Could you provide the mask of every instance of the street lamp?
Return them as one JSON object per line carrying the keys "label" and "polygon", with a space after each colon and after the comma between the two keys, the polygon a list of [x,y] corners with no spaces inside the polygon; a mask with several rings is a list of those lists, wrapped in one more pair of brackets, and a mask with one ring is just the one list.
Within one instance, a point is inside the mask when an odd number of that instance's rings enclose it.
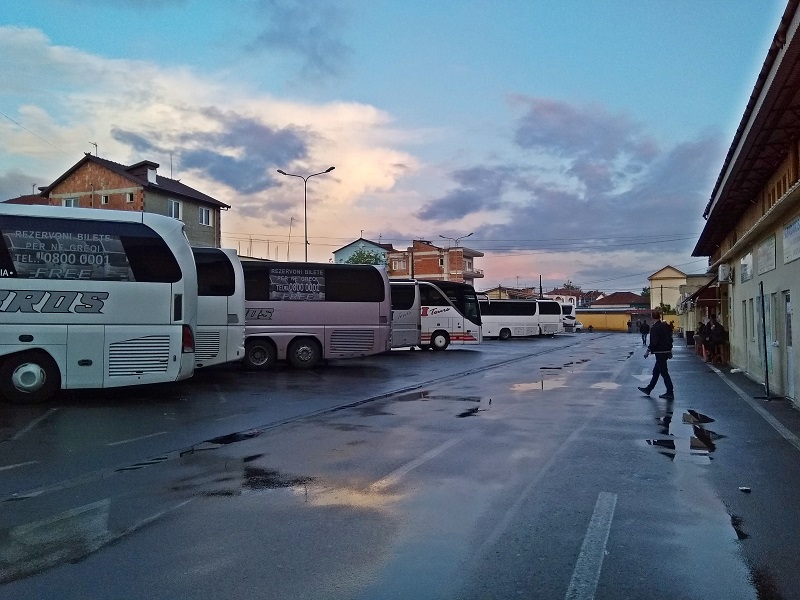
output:
{"label": "street lamp", "polygon": [[278,173],[287,176],[295,177],[303,179],[304,183],[304,214],[305,240],[305,262],[308,262],[308,238],[307,215],[307,183],[309,178],[319,175],[325,174],[332,171],[336,168],[333,165],[324,171],[305,176],[288,173],[280,169],[277,170]]}
{"label": "street lamp", "polygon": [[450,237],[441,235],[441,234],[438,236],[444,239],[453,240],[454,244],[453,248],[454,247],[458,247],[459,243],[460,240],[472,236],[474,232],[471,232],[471,233],[455,238]]}

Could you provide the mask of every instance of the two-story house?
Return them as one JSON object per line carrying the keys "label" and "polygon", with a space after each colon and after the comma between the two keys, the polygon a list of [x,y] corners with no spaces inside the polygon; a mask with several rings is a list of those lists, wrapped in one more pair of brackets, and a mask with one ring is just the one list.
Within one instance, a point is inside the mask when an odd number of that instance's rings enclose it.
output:
{"label": "two-story house", "polygon": [[82,159],[48,186],[41,189],[41,195],[52,205],[102,209],[130,210],[148,212],[171,216],[184,222],[187,237],[192,245],[220,247],[220,212],[231,207],[176,180],[157,174],[158,164],[147,160],[127,166],[86,153]]}

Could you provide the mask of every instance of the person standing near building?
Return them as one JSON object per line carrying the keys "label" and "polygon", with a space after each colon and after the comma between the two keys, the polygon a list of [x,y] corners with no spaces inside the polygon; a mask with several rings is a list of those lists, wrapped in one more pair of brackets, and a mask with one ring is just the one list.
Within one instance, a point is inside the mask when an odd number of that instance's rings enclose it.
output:
{"label": "person standing near building", "polygon": [[651,353],[655,355],[655,362],[650,383],[645,387],[637,387],[640,391],[649,396],[658,381],[659,376],[663,379],[667,392],[659,396],[661,399],[674,400],[673,382],[668,371],[668,360],[672,355],[672,332],[670,326],[661,320],[661,315],[659,311],[652,311],[652,317],[654,322],[650,330],[650,340],[644,355],[646,359]]}
{"label": "person standing near building", "polygon": [[646,320],[641,322],[639,327],[639,331],[642,336],[642,341],[643,345],[647,345],[647,336],[650,331],[650,327]]}

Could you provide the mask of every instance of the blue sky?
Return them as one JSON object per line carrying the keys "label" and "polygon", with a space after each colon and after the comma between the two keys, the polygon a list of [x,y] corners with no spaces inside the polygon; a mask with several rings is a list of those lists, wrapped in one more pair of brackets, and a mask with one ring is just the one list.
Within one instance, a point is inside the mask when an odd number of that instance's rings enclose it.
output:
{"label": "blue sky", "polygon": [[569,280],[587,289],[641,291],[647,276],[669,263],[689,273],[703,272],[705,262],[689,256],[703,224],[701,216],[785,5],[785,0],[597,0],[414,1],[238,0],[11,0],[0,5],[0,149],[0,200],[30,193],[33,184],[47,185],[97,145],[100,156],[126,164],[146,159],[161,163],[160,174],[177,178],[233,206],[223,217],[223,243],[254,255],[285,258],[291,227],[291,258],[302,259],[303,182],[276,174],[276,169],[307,175],[335,165],[335,172],[308,181],[309,258],[321,261],[360,235],[405,249],[413,238],[442,242],[474,232],[467,245],[486,254],[475,263],[487,275],[476,287],[543,284],[550,288]]}

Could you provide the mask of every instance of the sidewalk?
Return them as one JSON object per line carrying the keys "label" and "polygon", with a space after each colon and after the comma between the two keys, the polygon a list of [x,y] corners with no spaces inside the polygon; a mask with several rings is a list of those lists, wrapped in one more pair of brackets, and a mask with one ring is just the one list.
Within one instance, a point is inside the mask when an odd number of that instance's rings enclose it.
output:
{"label": "sidewalk", "polygon": [[[754,381],[741,372],[732,372],[733,368],[727,365],[721,366],[705,363],[700,356],[696,355],[692,346],[686,346],[684,340],[675,338],[673,352],[675,359],[669,361],[669,366],[676,390],[676,398],[680,397],[698,404],[704,404],[715,399],[744,404],[752,409],[750,413],[745,412],[740,416],[746,419],[761,420],[767,423],[788,442],[800,452],[800,413],[791,400],[776,396],[774,390],[770,391],[771,399],[767,400],[765,386]],[[704,398],[704,393],[711,394]]]}

